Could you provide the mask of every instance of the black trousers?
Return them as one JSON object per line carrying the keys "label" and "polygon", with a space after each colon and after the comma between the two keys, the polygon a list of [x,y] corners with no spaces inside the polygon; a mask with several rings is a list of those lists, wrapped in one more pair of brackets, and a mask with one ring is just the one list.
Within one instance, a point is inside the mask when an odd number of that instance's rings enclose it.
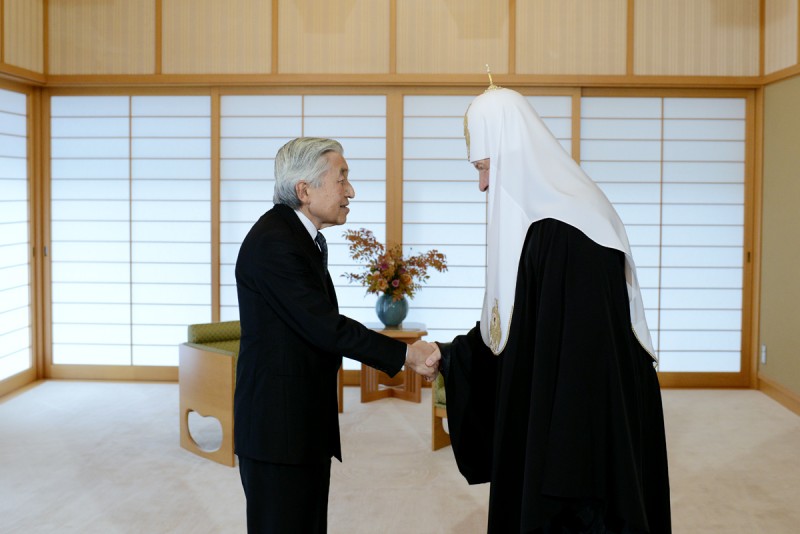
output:
{"label": "black trousers", "polygon": [[263,462],[240,456],[239,461],[240,474],[247,502],[247,526],[249,534],[318,533],[324,534],[327,529],[327,514],[331,460],[318,464],[288,465]]}

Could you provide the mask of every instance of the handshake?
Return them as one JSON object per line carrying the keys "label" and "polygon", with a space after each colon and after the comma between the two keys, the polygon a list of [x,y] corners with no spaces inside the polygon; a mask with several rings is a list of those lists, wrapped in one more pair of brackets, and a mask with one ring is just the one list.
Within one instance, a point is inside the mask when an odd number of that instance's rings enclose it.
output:
{"label": "handshake", "polygon": [[424,378],[428,382],[432,382],[437,377],[439,370],[439,363],[441,359],[441,353],[437,344],[419,340],[408,347],[405,365],[409,367]]}

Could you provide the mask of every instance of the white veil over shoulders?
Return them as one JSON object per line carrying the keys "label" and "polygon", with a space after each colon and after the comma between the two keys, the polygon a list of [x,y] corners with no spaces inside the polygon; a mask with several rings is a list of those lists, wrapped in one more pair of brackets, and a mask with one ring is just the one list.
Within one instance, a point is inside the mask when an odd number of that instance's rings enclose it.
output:
{"label": "white veil over shoulders", "polygon": [[488,202],[486,289],[480,325],[483,341],[498,356],[505,348],[513,310],[518,266],[527,231],[532,223],[548,218],[556,219],[577,228],[597,244],[622,251],[626,255],[625,271],[632,327],[639,343],[656,359],[647,325],[635,267],[624,225],[605,195],[555,139],[527,100],[517,92],[502,88],[493,88],[473,100],[465,117],[465,132],[470,162],[490,158]]}

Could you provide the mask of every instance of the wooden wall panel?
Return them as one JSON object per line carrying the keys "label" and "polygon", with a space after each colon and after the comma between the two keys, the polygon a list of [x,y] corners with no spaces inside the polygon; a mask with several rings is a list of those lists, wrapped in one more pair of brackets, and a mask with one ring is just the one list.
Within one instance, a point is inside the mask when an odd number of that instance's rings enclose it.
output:
{"label": "wooden wall panel", "polygon": [[608,75],[625,74],[626,69],[627,17],[627,0],[596,0],[589,2],[582,0],[517,0],[517,47],[516,52],[517,74],[604,74]]}
{"label": "wooden wall panel", "polygon": [[759,75],[759,0],[634,0],[634,74],[641,75],[747,76]]}
{"label": "wooden wall panel", "polygon": [[49,20],[49,74],[153,74],[155,69],[155,0],[49,0],[48,8]]}
{"label": "wooden wall panel", "polygon": [[195,74],[200,73],[233,74],[269,73],[271,68],[272,2],[261,0],[227,0],[223,2],[216,0],[163,0],[163,45],[162,68],[164,74]]}
{"label": "wooden wall panel", "polygon": [[4,61],[9,64],[40,73],[44,73],[44,32],[44,9],[43,0],[4,0],[3,29]]}
{"label": "wooden wall panel", "polygon": [[508,2],[499,0],[488,2],[481,0],[398,0],[397,11],[397,73],[478,74],[485,72],[485,64],[489,64],[493,73],[508,73],[509,19]]}
{"label": "wooden wall panel", "polygon": [[768,346],[766,363],[759,366],[759,377],[768,379],[782,386],[796,396],[800,396],[800,317],[797,312],[797,304],[800,300],[800,286],[797,275],[797,266],[800,261],[800,249],[795,245],[800,239],[800,214],[797,208],[797,200],[800,196],[800,182],[797,178],[797,170],[800,165],[800,152],[797,148],[800,137],[800,76],[766,86],[764,94],[763,173],[763,189],[761,283],[760,318],[760,343]]}
{"label": "wooden wall panel", "polygon": [[798,0],[766,0],[765,5],[766,9],[765,26],[765,74],[769,74],[798,63]]}
{"label": "wooden wall panel", "polygon": [[279,33],[278,58],[278,72],[285,73],[377,74],[389,73],[389,40],[390,0],[327,0],[323,2],[312,2],[305,0],[277,0],[278,4]]}

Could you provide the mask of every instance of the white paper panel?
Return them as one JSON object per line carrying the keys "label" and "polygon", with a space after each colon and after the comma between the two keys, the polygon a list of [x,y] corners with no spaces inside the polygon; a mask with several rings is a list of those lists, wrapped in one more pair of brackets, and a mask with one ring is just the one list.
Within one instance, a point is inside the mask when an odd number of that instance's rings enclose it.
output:
{"label": "white paper panel", "polygon": [[716,372],[740,372],[741,363],[741,354],[739,350],[726,352],[722,351],[684,352],[662,351],[660,358],[659,370],[663,372],[709,372],[710,369]]}
{"label": "white paper panel", "polygon": [[210,143],[209,139],[205,138],[194,139],[190,138],[174,138],[167,142],[163,139],[141,138],[133,138],[132,144],[133,157],[146,159],[150,158],[159,159],[170,159],[177,160],[210,158]]}
{"label": "white paper panel", "polygon": [[[485,224],[486,218],[486,208],[485,203],[456,203],[450,199],[446,202],[413,202],[404,200],[404,208],[403,215],[405,224],[426,223],[430,224],[447,223],[466,223]],[[429,197],[446,199],[449,197]]]}
{"label": "white paper panel", "polygon": [[290,95],[226,95],[221,98],[221,111],[222,117],[240,116],[244,117],[277,116],[299,117],[302,113],[302,97]]}
{"label": "white paper panel", "polygon": [[601,161],[582,161],[581,165],[585,172],[597,183],[613,182],[634,183],[658,183],[661,179],[661,162]]}
{"label": "white paper panel", "polygon": [[0,381],[31,367],[31,297],[29,256],[30,252],[27,165],[27,95],[0,88],[0,157],[0,230]]}
{"label": "white paper panel", "polygon": [[27,158],[0,157],[0,175],[7,179],[18,179],[25,180],[27,176]]}
{"label": "white paper panel", "polygon": [[54,250],[59,246],[60,242],[67,241],[87,241],[102,242],[127,241],[130,234],[130,226],[128,222],[113,222],[105,221],[101,224],[87,221],[85,222],[62,221],[52,220],[52,246]]}
{"label": "white paper panel", "polygon": [[57,200],[53,199],[51,205],[52,221],[128,221],[129,200]]}
{"label": "white paper panel", "polygon": [[[72,282],[92,282],[96,283],[111,282],[124,282],[127,286],[131,279],[131,273],[129,261],[129,246],[126,244],[119,247],[116,253],[119,257],[117,263],[111,263],[102,259],[94,260],[87,255],[76,253],[75,256],[86,258],[87,262],[58,262],[54,259],[52,263],[52,281],[61,283]],[[93,244],[80,244],[86,248],[100,248]],[[114,254],[108,252],[109,246],[103,246],[107,256]],[[54,283],[53,290],[57,287]]]}
{"label": "white paper panel", "polygon": [[24,116],[26,113],[26,108],[27,98],[26,94],[2,89],[0,89],[0,110],[6,112],[13,113]]}
{"label": "white paper panel", "polygon": [[53,180],[51,186],[51,198],[53,201],[72,200],[100,200],[104,201],[119,200],[123,200],[126,206],[125,209],[127,211],[130,184],[128,180],[82,180],[74,179],[66,180],[61,179],[57,180]]}
{"label": "white paper panel", "polygon": [[[475,170],[466,159],[466,155],[459,152],[454,155],[454,159],[429,160],[411,160],[405,159],[403,163],[404,167],[404,182],[413,181],[469,181],[477,184],[478,178]],[[406,154],[406,158],[411,157]]]}
{"label": "white paper panel", "polygon": [[744,198],[744,184],[703,184],[665,184],[663,187],[663,202],[671,204],[677,203],[694,204],[723,204],[742,205]]}
{"label": "white paper panel", "polygon": [[207,117],[171,117],[167,122],[163,118],[143,117],[138,118],[134,118],[131,125],[133,137],[160,138],[170,138],[174,137],[195,138],[208,138],[210,135],[210,122]]}
{"label": "white paper panel", "polygon": [[[738,371],[740,346],[744,200],[744,99],[687,99],[615,98],[582,98],[582,148],[583,168],[596,180],[613,203],[627,227],[643,290],[648,322],[662,360],[661,371]],[[693,357],[697,355],[718,354],[728,350],[724,358]],[[697,335],[689,330],[706,330],[705,335]]]}
{"label": "white paper panel", "polygon": [[135,96],[131,98],[132,106],[132,115],[136,117],[164,117],[168,119],[165,123],[174,120],[175,117],[195,116],[206,117],[210,116],[210,97],[206,96]]}
{"label": "white paper panel", "polygon": [[[193,319],[210,320],[210,97],[143,96],[139,97],[54,97],[52,185],[53,328],[54,363],[67,364],[134,365],[131,350],[131,331],[136,332],[143,320],[153,329],[165,324],[174,332],[182,331],[182,335],[170,338],[171,349],[162,362],[148,361],[148,365],[175,365],[174,347],[184,339],[186,323],[176,324],[187,314]],[[135,302],[147,302],[147,317],[143,317]],[[180,313],[182,303],[191,307],[191,313]]]}
{"label": "white paper panel", "polygon": [[612,140],[581,140],[581,158],[585,161],[659,161],[661,157],[661,144],[659,141],[637,140],[628,140],[624,141]]}
{"label": "white paper panel", "polygon": [[423,138],[426,137],[434,138],[441,137],[448,137],[453,138],[463,136],[463,131],[464,127],[463,118],[453,117],[411,117],[407,116],[404,120],[404,132],[407,137]]}
{"label": "white paper panel", "polygon": [[745,128],[746,124],[744,120],[682,120],[675,119],[664,121],[664,139],[685,140],[689,139],[700,140],[736,140],[743,141],[745,138]]}
{"label": "white paper panel", "polygon": [[386,119],[382,117],[323,117],[307,117],[304,121],[304,135],[314,137],[335,138],[343,144],[346,156],[349,151],[347,138],[369,137],[376,138],[384,138],[386,133]]}
{"label": "white paper panel", "polygon": [[[244,181],[244,180],[265,182],[264,189],[269,198],[272,197],[274,178],[274,160],[270,158],[261,159],[250,159],[242,158],[240,159],[225,159],[220,162],[221,174],[225,179],[222,184],[223,188],[228,180]],[[232,145],[227,148],[232,148]]]}
{"label": "white paper panel", "polygon": [[476,172],[474,181],[459,182],[435,181],[417,182],[404,180],[403,193],[404,201],[411,202],[423,202],[441,199],[445,199],[449,202],[464,202],[479,203],[483,205],[485,211],[485,194],[479,191],[478,184],[477,174]]}
{"label": "white paper panel", "polygon": [[51,157],[55,159],[63,158],[76,159],[113,158],[126,159],[129,155],[129,141],[124,138],[105,138],[83,139],[61,138],[53,138],[51,145]]}
{"label": "white paper panel", "polygon": [[102,118],[115,117],[128,117],[130,108],[130,97],[126,96],[55,96],[51,98],[50,104],[52,117],[98,117]]}
{"label": "white paper panel", "polygon": [[[98,304],[85,302],[90,296],[85,296],[78,303],[53,303],[52,307],[53,317],[53,334],[58,343],[83,343],[87,344],[102,343],[126,343],[129,338],[131,310],[129,301],[123,301],[113,304],[106,303]],[[118,334],[116,337],[105,332],[109,325],[118,325],[113,330]],[[92,328],[97,330],[97,335],[93,335]],[[75,327],[75,331],[70,331],[70,327]],[[79,328],[78,325],[87,325]],[[102,332],[103,336],[98,335]]]}
{"label": "white paper panel", "polygon": [[53,343],[53,363],[57,365],[60,364],[83,365],[130,365],[131,361],[131,347],[129,343],[129,334],[127,337],[127,344],[69,344]]}
{"label": "white paper panel", "polygon": [[318,116],[337,117],[351,117],[368,116],[385,117],[386,111],[386,100],[384,96],[376,95],[309,95],[303,97],[303,110],[306,118]]}
{"label": "white paper panel", "polygon": [[203,261],[199,261],[195,264],[189,263],[138,263],[131,266],[131,280],[135,283],[142,283],[154,280],[158,280],[162,284],[206,284],[210,277],[210,257]]}
{"label": "white paper panel", "polygon": [[637,118],[655,118],[660,119],[662,115],[662,103],[660,98],[632,98],[610,97],[586,97],[581,99],[581,118],[609,118],[614,119]]}
{"label": "white paper panel", "polygon": [[130,171],[129,173],[130,165],[128,159],[113,159],[100,158],[89,160],[84,159],[68,160],[61,160],[55,159],[51,160],[51,177],[53,184],[62,179],[73,180],[88,179],[95,180],[118,179],[129,180]]}
{"label": "white paper panel", "polygon": [[0,156],[7,157],[25,157],[27,144],[26,142],[26,138],[18,135],[8,135],[0,133]]}
{"label": "white paper panel", "polygon": [[[270,117],[248,116],[225,116],[221,121],[221,136],[224,138],[241,138],[268,137],[275,132],[280,132],[281,136],[291,136],[298,137],[302,135],[302,118],[298,116],[290,117]],[[230,98],[226,96],[225,99]]]}
{"label": "white paper panel", "polygon": [[543,119],[551,117],[560,117],[571,118],[572,112],[572,97],[568,96],[528,96],[526,99]]}
{"label": "white paper panel", "polygon": [[658,203],[661,197],[661,189],[658,184],[640,183],[603,183],[598,185],[611,202],[615,204],[626,203]]}
{"label": "white paper panel", "polygon": [[745,99],[739,98],[664,98],[664,117],[669,119],[676,118],[684,118],[693,119],[704,118],[727,119],[741,119],[745,118],[746,104]]}
{"label": "white paper panel", "polygon": [[107,117],[85,118],[74,117],[64,118],[53,118],[51,122],[51,136],[55,138],[66,138],[70,137],[81,138],[89,137],[104,138],[116,138],[125,139],[129,134],[129,120],[127,116],[124,117]]}
{"label": "white paper panel", "polygon": [[197,159],[177,159],[173,160],[165,159],[144,159],[139,157],[130,162],[132,175],[133,177],[141,180],[154,179],[185,179],[194,180],[201,179],[206,181],[210,179],[210,164],[209,160],[205,158]]}
{"label": "white paper panel", "polygon": [[130,286],[126,283],[60,283],[54,286],[52,292],[52,303],[90,303],[94,304],[127,302],[130,296]]}
{"label": "white paper panel", "polygon": [[684,330],[680,331],[666,330],[662,324],[661,337],[661,348],[666,351],[685,350],[711,350],[734,351],[739,350],[741,346],[741,337],[739,329],[733,331],[715,330]]}
{"label": "white paper panel", "polygon": [[463,122],[463,117],[475,96],[404,96],[404,112],[406,117],[458,117]]}
{"label": "white paper panel", "polygon": [[742,141],[664,141],[664,159],[667,161],[721,161],[744,162],[745,143]]}
{"label": "white paper panel", "polygon": [[740,162],[699,161],[689,162],[670,162],[664,161],[663,166],[665,183],[676,182],[718,182],[744,183],[744,165]]}
{"label": "white paper panel", "polygon": [[660,140],[661,136],[661,121],[649,119],[583,119],[581,122],[581,133],[583,139],[608,139],[610,138],[620,140],[626,139],[633,140],[640,140],[653,139]]}

